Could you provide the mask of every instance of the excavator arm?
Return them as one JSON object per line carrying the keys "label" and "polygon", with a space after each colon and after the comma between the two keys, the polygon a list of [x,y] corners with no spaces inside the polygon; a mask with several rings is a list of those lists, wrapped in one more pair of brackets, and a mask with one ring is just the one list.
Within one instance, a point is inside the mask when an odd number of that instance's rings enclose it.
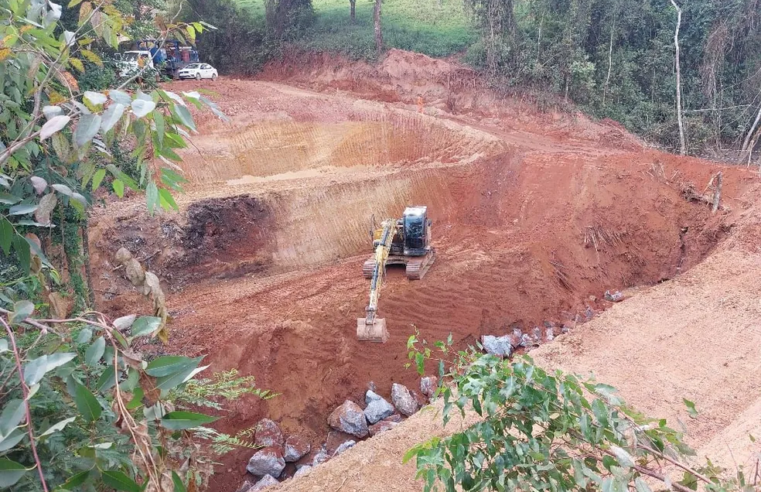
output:
{"label": "excavator arm", "polygon": [[357,319],[357,335],[360,340],[383,342],[387,341],[388,335],[386,327],[385,319],[376,318],[381,288],[386,272],[386,262],[388,258],[396,228],[397,221],[392,219],[388,219],[382,222],[382,232],[375,250],[374,259],[374,266],[370,290],[369,303],[366,309],[366,317]]}

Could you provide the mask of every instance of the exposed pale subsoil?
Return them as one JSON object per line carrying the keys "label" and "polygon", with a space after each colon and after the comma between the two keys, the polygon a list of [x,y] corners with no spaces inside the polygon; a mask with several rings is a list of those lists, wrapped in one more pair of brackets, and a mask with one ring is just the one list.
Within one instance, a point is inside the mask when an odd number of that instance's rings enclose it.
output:
{"label": "exposed pale subsoil", "polygon": [[[697,445],[720,447],[720,430],[728,426],[738,436],[747,426],[735,416],[752,407],[759,377],[757,295],[759,223],[750,212],[759,183],[751,171],[651,151],[612,123],[597,124],[579,115],[539,114],[528,103],[499,99],[482,89],[470,73],[454,64],[396,51],[379,67],[313,62],[304,69],[272,68],[266,73],[302,87],[264,81],[224,80],[200,84],[233,120],[228,125],[199,114],[199,135],[184,153],[188,192],[178,197],[181,212],[147,220],[141,197],[111,204],[94,217],[90,238],[100,309],[119,316],[146,304],[112,268],[109,258],[120,246],[129,247],[165,280],[173,319],[169,351],[206,355],[214,370],[236,368],[283,395],[267,402],[250,399],[235,403],[220,424],[225,431],[245,429],[266,415],[318,445],[326,438],[326,415],[348,397],[359,402],[369,380],[387,397],[393,381],[415,386],[417,377],[405,368],[407,338],[416,326],[427,340],[444,339],[451,332],[459,345],[471,344],[482,334],[503,334],[515,323],[527,330],[546,321],[568,323],[589,309],[597,313],[610,306],[600,299],[605,290],[646,286],[677,277],[636,295],[538,352],[545,363],[578,371],[596,370],[602,380],[621,386],[625,396],[644,410],[673,417],[682,397],[693,398],[709,417],[691,423]],[[368,286],[360,267],[369,252],[370,219],[396,216],[409,204],[429,205],[438,257],[424,281],[410,282],[393,269],[382,294],[380,312],[387,320],[392,339],[382,346],[355,340],[356,317],[363,316]],[[297,489],[326,490],[344,484],[344,490],[415,490],[411,468],[398,468],[404,449],[442,430],[422,414],[393,432],[380,436],[311,473],[313,479],[293,482]],[[729,207],[712,215],[706,204],[686,201],[682,190],[691,183],[700,192],[719,169],[724,173],[723,204]],[[212,490],[234,490],[243,481],[249,450],[228,455]],[[172,90],[196,90],[197,82],[172,83]],[[424,114],[417,114],[416,95],[425,97]],[[739,392],[737,400],[720,407],[718,402]]]}

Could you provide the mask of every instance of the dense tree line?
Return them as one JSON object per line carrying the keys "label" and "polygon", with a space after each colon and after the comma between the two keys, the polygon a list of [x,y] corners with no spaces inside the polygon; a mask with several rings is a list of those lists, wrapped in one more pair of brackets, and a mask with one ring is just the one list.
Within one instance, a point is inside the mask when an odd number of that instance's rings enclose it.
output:
{"label": "dense tree line", "polygon": [[761,104],[761,0],[693,0],[684,3],[661,0],[466,0],[482,33],[481,43],[471,50],[471,60],[515,87],[547,89],[581,105],[599,117],[608,117],[623,123],[629,128],[672,149],[679,149],[674,33],[677,23],[677,5],[681,10],[681,27],[679,35],[682,102],[687,148],[693,154],[711,149],[751,147],[757,137],[759,108]]}

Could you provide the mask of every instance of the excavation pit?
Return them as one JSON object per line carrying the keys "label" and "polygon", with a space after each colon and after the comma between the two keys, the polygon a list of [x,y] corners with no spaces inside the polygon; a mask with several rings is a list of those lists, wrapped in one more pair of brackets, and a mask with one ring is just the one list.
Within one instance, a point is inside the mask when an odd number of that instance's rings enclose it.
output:
{"label": "excavation pit", "polygon": [[[651,285],[679,274],[702,260],[728,232],[725,222],[704,203],[685,200],[682,191],[686,185],[708,183],[713,170],[701,163],[650,151],[630,152],[595,147],[538,151],[533,140],[524,146],[502,140],[499,135],[448,120],[421,115],[372,103],[293,95],[299,101],[280,107],[289,121],[235,121],[235,128],[214,127],[196,142],[203,155],[186,155],[190,191],[179,198],[181,213],[145,220],[139,207],[129,208],[117,219],[96,221],[90,238],[104,251],[132,246],[175,292],[168,299],[173,318],[169,351],[204,356],[216,371],[234,369],[257,378],[257,384],[281,394],[272,400],[245,399],[232,405],[219,427],[230,434],[252,426],[263,416],[280,422],[286,432],[308,437],[316,450],[327,436],[326,415],[348,398],[360,403],[370,380],[386,398],[394,381],[417,389],[418,375],[406,366],[408,337],[416,331],[430,343],[452,335],[458,347],[475,343],[481,335],[504,335],[517,324],[527,331],[546,322],[569,325],[607,307],[603,292]],[[381,294],[379,316],[386,319],[391,338],[383,345],[356,341],[356,319],[364,314],[370,284],[362,275],[362,263],[371,254],[370,221],[399,216],[407,205],[428,205],[437,260],[422,281],[410,281],[392,270]],[[107,277],[99,276],[99,290],[113,295],[99,299],[103,309],[115,316],[132,312],[139,299],[109,268],[106,257],[93,259]],[[241,449],[224,458],[226,468],[242,469],[252,451]],[[725,175],[725,195],[732,196],[742,180],[729,171]],[[243,476],[235,474],[217,490],[235,490]]]}

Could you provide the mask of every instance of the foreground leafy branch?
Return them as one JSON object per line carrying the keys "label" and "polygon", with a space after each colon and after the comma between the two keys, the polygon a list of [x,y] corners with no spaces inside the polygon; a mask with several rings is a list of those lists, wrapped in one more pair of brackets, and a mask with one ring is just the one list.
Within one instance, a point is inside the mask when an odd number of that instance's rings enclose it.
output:
{"label": "foreground leafy branch", "polygon": [[[437,393],[443,398],[442,418],[446,426],[454,413],[476,412],[481,419],[469,428],[445,438],[434,438],[411,449],[405,456],[405,462],[415,457],[419,476],[425,480],[425,490],[476,490],[523,491],[541,490],[564,491],[648,492],[654,483],[659,482],[667,488],[681,492],[700,490],[715,492],[755,490],[740,468],[730,480],[725,479],[722,470],[710,464],[697,468],[689,465],[687,459],[693,452],[684,442],[681,433],[667,426],[666,420],[648,418],[627,406],[612,387],[558,371],[550,373],[535,365],[528,356],[512,361],[470,350],[456,353],[447,374],[440,364],[442,381]],[[415,359],[422,375],[423,360],[434,356],[429,348],[417,349],[417,338],[412,337],[410,358]],[[449,347],[439,343],[445,358],[449,355]],[[671,480],[675,472],[681,473],[681,480]]]}

